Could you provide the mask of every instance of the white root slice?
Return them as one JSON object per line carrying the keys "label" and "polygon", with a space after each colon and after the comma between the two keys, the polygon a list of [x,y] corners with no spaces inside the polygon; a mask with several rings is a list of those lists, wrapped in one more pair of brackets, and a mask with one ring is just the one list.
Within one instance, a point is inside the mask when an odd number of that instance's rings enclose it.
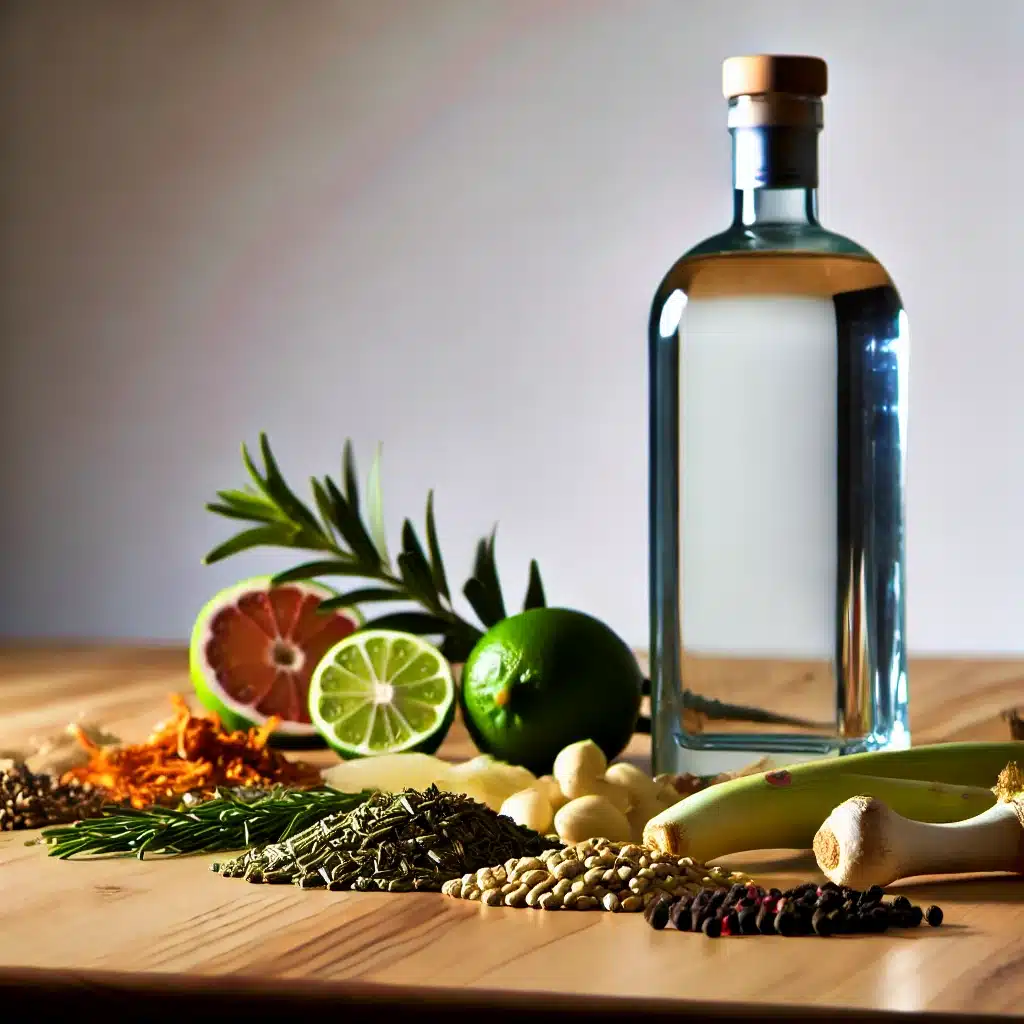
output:
{"label": "white root slice", "polygon": [[1024,800],[1001,802],[973,818],[950,824],[923,823],[904,818],[875,797],[859,796],[847,800],[834,809],[814,837],[813,850],[820,869],[832,882],[861,890],[877,885],[884,887],[900,879],[923,875],[1004,872],[1024,873]]}

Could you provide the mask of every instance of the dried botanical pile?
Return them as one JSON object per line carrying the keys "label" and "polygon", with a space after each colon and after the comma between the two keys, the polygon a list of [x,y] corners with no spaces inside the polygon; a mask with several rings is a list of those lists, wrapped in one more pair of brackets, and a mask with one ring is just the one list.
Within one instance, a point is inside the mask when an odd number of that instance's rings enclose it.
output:
{"label": "dried botanical pile", "polygon": [[215,717],[194,715],[181,695],[171,695],[175,713],[143,743],[112,747],[100,746],[78,729],[78,740],[90,752],[88,762],[65,773],[61,780],[63,784],[86,783],[105,791],[108,802],[142,809],[157,805],[177,805],[187,793],[211,798],[220,787],[266,788],[280,786],[303,789],[321,786],[320,769],[290,760],[266,744],[278,722],[274,717],[256,730],[227,732]]}
{"label": "dried botanical pile", "polygon": [[645,920],[657,931],[669,926],[683,932],[699,932],[708,937],[770,935],[792,936],[811,935],[826,937],[838,934],[879,934],[894,928],[916,928],[925,920],[932,928],[941,925],[945,914],[939,906],[931,906],[925,911],[902,894],[886,902],[882,888],[874,886],[862,891],[831,883],[810,882],[784,891],[737,883],[729,891],[703,892],[690,896],[677,897],[664,894],[645,908]]}
{"label": "dried botanical pile", "polygon": [[679,897],[696,894],[707,889],[727,892],[734,883],[750,882],[745,876],[695,862],[689,858],[677,858],[630,843],[619,843],[598,837],[560,850],[552,849],[533,856],[514,858],[463,875],[444,884],[441,892],[452,897],[478,901],[488,906],[530,907],[546,910],[597,910],[637,912],[661,896]]}
{"label": "dried botanical pile", "polygon": [[422,792],[410,789],[394,794],[376,793],[354,810],[322,818],[317,824],[281,843],[252,848],[239,858],[212,866],[223,875],[256,883],[295,884],[305,888],[388,892],[439,891],[446,881],[510,857],[534,856],[561,845],[558,841],[522,827],[475,800],[431,786]]}
{"label": "dried botanical pile", "polygon": [[98,815],[103,804],[103,795],[90,784],[73,780],[67,783],[57,783],[51,776],[32,772],[25,764],[15,764],[0,771],[0,831],[38,828],[46,825],[69,822]]}
{"label": "dried botanical pile", "polygon": [[29,738],[26,743],[15,749],[0,749],[0,762],[11,761],[25,764],[33,773],[60,777],[73,768],[84,765],[90,756],[78,737],[83,734],[96,745],[109,746],[120,742],[119,738],[94,721],[88,719],[83,711],[76,721],[53,733],[42,737],[34,736]]}

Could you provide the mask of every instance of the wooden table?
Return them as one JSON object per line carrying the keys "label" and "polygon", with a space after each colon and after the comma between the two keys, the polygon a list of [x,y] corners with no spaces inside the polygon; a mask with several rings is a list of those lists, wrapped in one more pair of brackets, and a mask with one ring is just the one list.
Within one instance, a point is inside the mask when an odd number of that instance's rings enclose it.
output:
{"label": "wooden table", "polygon": [[[589,1018],[699,1010],[704,1016],[836,1017],[835,1007],[862,1011],[917,1011],[1024,1016],[1024,887],[1017,878],[932,879],[901,887],[918,903],[940,902],[948,921],[941,929],[821,940],[720,940],[651,930],[640,916],[493,909],[432,894],[389,896],[253,886],[209,872],[211,858],[58,862],[23,844],[33,833],[0,833],[0,988],[23,993],[36,982],[35,1000],[73,1000],[80,1010],[84,993],[111,1001],[160,994],[140,1016],[193,1013],[193,995],[221,996],[242,1021],[295,1011],[294,1001],[347,998],[346,1018],[367,1006],[378,1019],[386,1005],[426,1008],[441,1000],[447,1017],[484,1013],[496,1019],[557,1010],[561,1017],[585,1010]],[[61,728],[84,711],[127,740],[142,739],[168,711],[167,693],[190,691],[184,651],[112,649],[0,651],[0,748]],[[915,662],[911,671],[914,740],[1008,738],[1000,711],[1024,700],[1022,662]],[[774,885],[817,877],[807,856],[775,853],[731,859]],[[455,759],[473,754],[466,733],[457,725],[441,753]],[[645,757],[647,738],[636,737],[630,754]]]}

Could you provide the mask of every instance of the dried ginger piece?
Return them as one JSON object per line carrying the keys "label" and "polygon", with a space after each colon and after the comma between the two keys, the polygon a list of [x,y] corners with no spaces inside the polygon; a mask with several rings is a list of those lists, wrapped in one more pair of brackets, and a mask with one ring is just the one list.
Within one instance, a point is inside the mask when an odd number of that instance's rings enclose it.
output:
{"label": "dried ginger piece", "polygon": [[260,788],[283,784],[293,788],[312,788],[322,784],[319,768],[291,760],[266,745],[278,721],[270,718],[262,727],[244,731],[227,732],[215,716],[195,716],[182,696],[173,693],[171,700],[175,713],[168,721],[161,723],[144,743],[112,747],[98,746],[82,729],[73,726],[80,744],[89,752],[88,763],[65,772],[60,781],[88,782],[106,791],[111,801],[142,809],[157,804],[176,805],[186,793],[209,797],[220,786]]}

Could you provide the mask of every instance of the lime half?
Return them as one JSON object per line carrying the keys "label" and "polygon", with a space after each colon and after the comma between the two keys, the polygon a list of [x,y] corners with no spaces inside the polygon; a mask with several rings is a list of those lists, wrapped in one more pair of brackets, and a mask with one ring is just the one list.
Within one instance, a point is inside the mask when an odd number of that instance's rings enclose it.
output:
{"label": "lime half", "polygon": [[353,634],[329,649],[314,671],[309,690],[309,712],[313,724],[331,747],[348,759],[415,750],[431,754],[440,746],[454,718],[456,695],[450,667],[437,648],[417,636],[392,630],[371,629]]}

